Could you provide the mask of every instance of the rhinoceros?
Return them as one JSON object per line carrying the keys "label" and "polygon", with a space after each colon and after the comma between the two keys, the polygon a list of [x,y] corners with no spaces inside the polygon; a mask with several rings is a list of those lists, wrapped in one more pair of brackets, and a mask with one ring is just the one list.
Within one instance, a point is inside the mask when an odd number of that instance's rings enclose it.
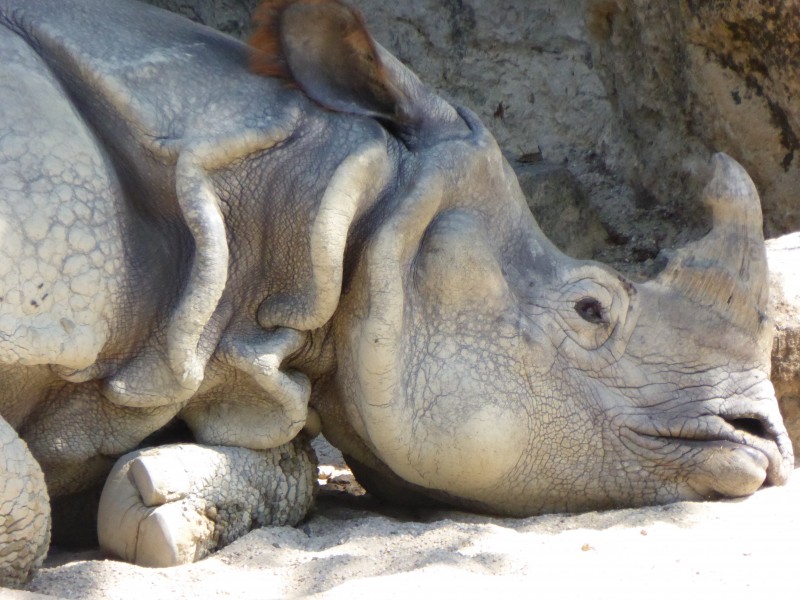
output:
{"label": "rhinoceros", "polygon": [[[512,170],[486,127],[468,109],[448,104],[370,37],[359,14],[336,0],[279,1],[263,4],[251,46],[145,4],[110,0],[0,0],[0,414],[0,577],[5,584],[22,582],[43,559],[49,534],[49,500],[80,493],[107,479],[99,507],[98,534],[103,548],[140,564],[165,565],[194,559],[256,526],[300,521],[312,501],[315,475],[308,439],[320,431],[343,452],[358,478],[372,493],[402,502],[440,504],[493,514],[517,516],[749,495],[765,484],[784,484],[794,463],[768,374],[772,324],[764,314],[768,291],[759,197],[744,169],[724,154],[712,156],[703,198],[714,216],[708,235],[675,253],[658,277],[640,284],[601,264],[569,258],[548,241],[530,213]],[[137,450],[149,436],[179,420],[187,425],[195,442]]]}

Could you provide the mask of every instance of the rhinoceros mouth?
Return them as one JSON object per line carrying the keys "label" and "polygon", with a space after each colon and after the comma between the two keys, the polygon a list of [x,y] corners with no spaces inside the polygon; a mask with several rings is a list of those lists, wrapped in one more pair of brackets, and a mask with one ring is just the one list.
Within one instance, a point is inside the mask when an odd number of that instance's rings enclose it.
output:
{"label": "rhinoceros mouth", "polygon": [[783,485],[787,480],[792,468],[791,444],[783,427],[764,416],[753,414],[731,416],[707,416],[659,425],[655,424],[630,429],[628,439],[647,452],[650,458],[669,465],[682,464],[685,468],[686,483],[701,496],[719,495],[729,497],[747,496],[764,485]]}

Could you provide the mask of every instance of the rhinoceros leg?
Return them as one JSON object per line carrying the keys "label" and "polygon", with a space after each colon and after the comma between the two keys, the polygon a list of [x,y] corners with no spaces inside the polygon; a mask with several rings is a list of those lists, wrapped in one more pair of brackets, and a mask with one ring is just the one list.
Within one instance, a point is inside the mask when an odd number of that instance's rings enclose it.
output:
{"label": "rhinoceros leg", "polygon": [[21,433],[46,473],[48,489],[53,497],[80,492],[102,480],[117,457],[140,444],[143,439],[169,422],[181,407],[171,405],[153,408],[140,408],[120,407],[105,399],[102,393],[102,382],[91,382],[81,385],[65,385],[58,394],[47,400],[29,419]]}
{"label": "rhinoceros leg", "polygon": [[234,447],[217,447],[186,444],[163,446],[122,456],[114,467],[101,496],[98,518],[98,535],[101,547],[127,561],[146,566],[163,567],[192,562],[233,541],[253,528],[268,525],[294,525],[304,517],[312,502],[315,482],[315,462],[308,441],[297,439],[290,443],[271,450],[257,451]]}
{"label": "rhinoceros leg", "polygon": [[4,420],[0,417],[0,586],[14,586],[23,584],[43,561],[47,552],[50,538],[50,515],[49,500],[42,471],[24,443]]}

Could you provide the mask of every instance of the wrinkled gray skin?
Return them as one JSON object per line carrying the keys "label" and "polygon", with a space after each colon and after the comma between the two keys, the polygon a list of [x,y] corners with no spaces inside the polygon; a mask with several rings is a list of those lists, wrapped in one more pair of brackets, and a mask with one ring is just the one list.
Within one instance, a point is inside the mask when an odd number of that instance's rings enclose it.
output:
{"label": "wrinkled gray skin", "polygon": [[[294,84],[248,72],[246,47],[221,35],[137,2],[0,0],[0,303],[1,470],[24,463],[21,481],[36,489],[38,461],[52,498],[82,491],[106,476],[114,460],[176,417],[186,422],[200,445],[239,446],[246,455],[170,446],[119,461],[101,499],[99,534],[103,547],[142,564],[169,564],[197,558],[223,540],[239,506],[262,525],[273,512],[295,522],[310,503],[313,469],[303,438],[320,430],[347,455],[358,476],[374,493],[508,515],[614,507],[750,494],[766,483],[783,484],[794,460],[767,375],[772,328],[763,316],[767,287],[759,201],[748,175],[727,156],[715,156],[705,197],[716,222],[709,236],[676,254],[659,279],[636,286],[605,266],[565,257],[544,237],[528,211],[515,178],[489,133],[469,111],[450,107],[364,34],[341,36],[343,22],[360,31],[358,20],[340,4],[294,5],[280,17],[281,37]],[[0,487],[0,534],[37,547],[34,558],[0,552],[0,582],[21,582],[44,554],[47,494],[39,483],[36,503]],[[255,476],[276,492],[267,499],[241,483]],[[16,461],[21,446],[17,431],[36,460]]]}

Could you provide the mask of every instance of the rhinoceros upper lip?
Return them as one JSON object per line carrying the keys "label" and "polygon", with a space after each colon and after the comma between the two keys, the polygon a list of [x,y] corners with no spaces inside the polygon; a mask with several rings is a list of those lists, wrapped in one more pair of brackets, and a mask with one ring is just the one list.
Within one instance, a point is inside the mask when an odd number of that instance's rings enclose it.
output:
{"label": "rhinoceros upper lip", "polygon": [[766,470],[766,482],[773,485],[781,485],[785,483],[791,470],[791,466],[781,450],[780,438],[786,436],[782,429],[774,426],[770,419],[753,413],[733,416],[711,415],[683,420],[678,425],[673,421],[663,424],[652,423],[643,427],[632,427],[631,431],[640,436],[641,441],[655,449],[666,441],[683,446],[704,446],[723,445],[732,447],[739,446],[758,452],[765,457],[768,463]]}

